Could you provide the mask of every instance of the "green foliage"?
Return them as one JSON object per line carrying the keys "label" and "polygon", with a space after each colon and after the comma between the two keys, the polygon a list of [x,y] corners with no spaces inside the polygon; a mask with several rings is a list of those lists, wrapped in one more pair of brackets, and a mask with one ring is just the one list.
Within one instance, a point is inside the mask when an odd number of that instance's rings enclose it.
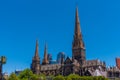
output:
{"label": "green foliage", "polygon": [[30,69],[25,69],[25,70],[21,72],[18,76],[20,80],[46,80],[46,76],[43,74],[38,75],[34,74],[33,73]]}
{"label": "green foliage", "polygon": [[46,80],[53,80],[54,76],[52,75],[50,75],[46,77]]}
{"label": "green foliage", "polygon": [[[106,78],[101,76],[97,77],[89,76],[80,76],[76,74],[70,74],[69,76],[65,76],[65,77],[61,75],[55,76],[51,75],[46,77],[44,74],[37,75],[32,73],[33,72],[29,69],[26,69],[23,71],[17,76],[13,73],[9,76],[8,80],[47,80],[45,79],[50,80],[109,80]],[[116,78],[116,80],[117,80],[117,79]]]}
{"label": "green foliage", "polygon": [[73,80],[69,77],[65,77],[64,76],[65,80]]}
{"label": "green foliage", "polygon": [[31,78],[31,77],[35,77],[34,76],[31,70],[30,69],[26,69],[20,73],[18,77],[19,77],[20,80],[27,80]]}
{"label": "green foliage", "polygon": [[13,73],[11,74],[10,75],[8,79],[9,80],[19,80],[17,76],[15,76],[17,75]]}
{"label": "green foliage", "polygon": [[77,80],[81,77],[79,75],[75,74],[70,74],[68,77],[67,75],[67,79],[70,80],[70,79],[73,80]]}
{"label": "green foliage", "polygon": [[37,75],[33,74],[31,70],[30,69],[26,69],[23,71],[17,76],[13,73],[10,75],[8,80],[39,80],[42,76],[42,79],[40,80],[45,80],[45,75]]}
{"label": "green foliage", "polygon": [[38,79],[42,80],[46,80],[46,76],[44,74],[40,74],[39,76],[38,74]]}
{"label": "green foliage", "polygon": [[39,78],[37,75],[33,74],[32,77],[31,75],[29,79],[32,80],[38,80]]}
{"label": "green foliage", "polygon": [[64,79],[67,80],[109,80],[106,78],[101,76],[97,77],[89,76],[82,76],[82,77],[76,74],[70,74],[70,75],[65,77]]}
{"label": "green foliage", "polygon": [[53,80],[65,80],[65,78],[63,76],[59,75],[55,77],[54,76]]}

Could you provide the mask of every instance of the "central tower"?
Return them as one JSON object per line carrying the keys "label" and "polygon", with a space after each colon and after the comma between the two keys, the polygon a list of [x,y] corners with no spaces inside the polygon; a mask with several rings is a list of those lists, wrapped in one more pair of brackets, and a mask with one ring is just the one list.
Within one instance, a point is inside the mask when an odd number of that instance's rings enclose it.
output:
{"label": "central tower", "polygon": [[85,51],[84,43],[82,37],[80,26],[80,23],[78,13],[78,8],[76,8],[75,21],[75,26],[74,37],[72,45],[72,55],[73,61],[75,59],[81,64],[79,65],[83,65],[84,61],[86,60]]}

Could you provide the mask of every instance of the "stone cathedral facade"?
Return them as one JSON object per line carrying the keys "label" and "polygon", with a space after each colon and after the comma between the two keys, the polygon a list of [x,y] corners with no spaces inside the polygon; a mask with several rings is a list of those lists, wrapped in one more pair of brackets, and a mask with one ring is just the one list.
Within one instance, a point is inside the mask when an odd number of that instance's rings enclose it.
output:
{"label": "stone cathedral facade", "polygon": [[40,64],[40,59],[38,51],[38,41],[36,41],[36,45],[35,54],[32,60],[31,69],[34,72],[32,73],[38,74],[42,74],[40,73],[47,75],[47,76],[52,75],[60,75],[58,74],[66,76],[73,73],[76,74],[78,74],[82,76],[96,76],[94,75],[106,76],[106,67],[105,62],[103,62],[97,59],[93,60],[86,60],[86,55],[85,51],[86,51],[82,36],[81,30],[80,27],[80,23],[78,13],[78,8],[76,8],[75,19],[75,27],[73,40],[72,45],[72,58],[68,57],[64,60],[65,59],[61,59],[61,64],[49,64],[49,62],[47,58],[47,45],[45,45],[44,56],[43,61],[42,59],[42,64]]}

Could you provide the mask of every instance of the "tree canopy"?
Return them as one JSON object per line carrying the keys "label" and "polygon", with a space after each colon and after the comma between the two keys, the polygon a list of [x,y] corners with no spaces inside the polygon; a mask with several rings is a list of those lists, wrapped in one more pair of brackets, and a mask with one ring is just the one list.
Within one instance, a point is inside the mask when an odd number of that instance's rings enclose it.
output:
{"label": "tree canopy", "polygon": [[43,74],[38,75],[34,74],[33,73],[30,69],[26,69],[24,70],[18,75],[14,74],[16,73],[11,73],[8,79],[9,80],[109,80],[107,78],[100,76],[96,77],[90,76],[80,76],[76,74],[71,74],[67,76],[64,76],[60,75],[56,76],[50,75],[52,76],[46,76]]}
{"label": "tree canopy", "polygon": [[9,80],[19,80],[15,73],[11,73],[8,79]]}

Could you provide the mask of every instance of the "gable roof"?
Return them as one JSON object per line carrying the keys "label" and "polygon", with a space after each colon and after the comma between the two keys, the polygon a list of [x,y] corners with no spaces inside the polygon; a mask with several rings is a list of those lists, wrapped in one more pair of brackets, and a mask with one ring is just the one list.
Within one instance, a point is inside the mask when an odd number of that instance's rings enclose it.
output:
{"label": "gable roof", "polygon": [[65,61],[64,60],[64,64],[69,64],[73,63],[72,59],[68,57],[67,57]]}

